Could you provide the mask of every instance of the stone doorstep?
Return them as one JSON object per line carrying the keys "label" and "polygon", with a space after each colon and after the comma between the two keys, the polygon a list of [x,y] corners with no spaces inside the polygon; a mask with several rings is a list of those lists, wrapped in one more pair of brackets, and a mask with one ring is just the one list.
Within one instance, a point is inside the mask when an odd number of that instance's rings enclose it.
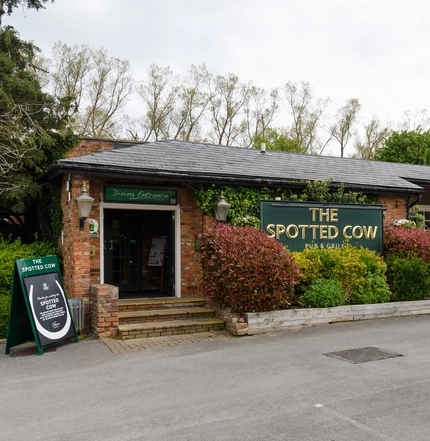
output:
{"label": "stone doorstep", "polygon": [[215,318],[208,319],[202,319],[180,320],[164,321],[158,322],[140,323],[126,324],[117,326],[120,332],[131,332],[139,330],[161,330],[186,328],[206,326],[216,326],[220,325],[224,326],[225,322],[223,320]]}
{"label": "stone doorstep", "polygon": [[[130,320],[138,321],[139,320],[151,321],[160,320],[167,320],[171,319],[180,320],[196,317],[214,316],[216,312],[212,309],[199,307],[190,307],[188,308],[168,308],[144,310],[138,310],[134,311],[130,310],[119,312],[118,317],[119,321],[126,322]],[[177,316],[179,317],[172,317]]]}
{"label": "stone doorstep", "polygon": [[225,322],[222,320],[214,318],[210,319],[179,320],[144,323],[140,323],[121,325],[118,326],[119,339],[125,339],[147,337],[166,335],[174,335],[194,333],[207,332],[213,330],[225,330]]}
{"label": "stone doorstep", "polygon": [[165,309],[196,306],[197,307],[203,307],[205,304],[205,298],[201,297],[197,298],[180,298],[169,297],[165,298],[160,298],[138,299],[120,299],[118,302],[120,311],[139,310]]}

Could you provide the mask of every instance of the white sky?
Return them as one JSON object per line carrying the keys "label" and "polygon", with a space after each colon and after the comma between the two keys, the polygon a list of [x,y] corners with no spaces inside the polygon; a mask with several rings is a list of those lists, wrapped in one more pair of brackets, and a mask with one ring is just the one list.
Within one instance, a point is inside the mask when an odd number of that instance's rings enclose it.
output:
{"label": "white sky", "polygon": [[56,0],[56,4],[47,4],[46,9],[38,12],[16,8],[11,17],[3,17],[3,25],[13,25],[24,40],[33,40],[46,56],[50,56],[52,45],[58,41],[71,45],[89,44],[92,48],[105,48],[109,55],[125,59],[131,63],[136,79],[143,79],[150,64],[171,67],[175,74],[184,75],[192,64],[199,65],[204,63],[212,74],[234,73],[244,82],[251,81],[257,86],[269,89],[282,86],[288,81],[309,81],[316,96],[333,100],[329,110],[333,113],[350,98],[358,98],[362,105],[362,122],[375,114],[383,121],[401,122],[405,111],[427,110],[430,87],[430,28],[429,23],[430,3],[425,0],[170,0]]}

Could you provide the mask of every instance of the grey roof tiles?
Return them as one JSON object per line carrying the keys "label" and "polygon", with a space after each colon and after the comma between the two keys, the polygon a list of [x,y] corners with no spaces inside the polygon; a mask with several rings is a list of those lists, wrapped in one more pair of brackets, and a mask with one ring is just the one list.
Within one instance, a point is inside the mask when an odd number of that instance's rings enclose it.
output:
{"label": "grey roof tiles", "polygon": [[262,153],[258,150],[236,147],[174,141],[160,141],[152,143],[124,144],[117,144],[118,149],[58,161],[51,169],[65,172],[79,170],[91,172],[103,172],[111,174],[126,173],[142,176],[178,177],[216,182],[224,182],[251,183],[273,185],[283,185],[299,181],[332,179],[334,183],[342,183],[351,188],[380,189],[407,192],[418,192],[423,189],[418,183],[430,183],[430,167],[426,166],[370,161],[347,158],[305,155],[273,151]]}

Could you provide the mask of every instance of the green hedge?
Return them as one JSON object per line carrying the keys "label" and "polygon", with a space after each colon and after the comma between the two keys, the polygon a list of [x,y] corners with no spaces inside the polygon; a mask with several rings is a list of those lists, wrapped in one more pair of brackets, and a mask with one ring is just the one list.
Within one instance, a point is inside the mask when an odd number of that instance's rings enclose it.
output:
{"label": "green hedge", "polygon": [[[313,297],[318,299],[320,307],[325,303],[340,303],[335,299],[333,284],[326,286],[321,282],[315,283],[320,280],[334,280],[341,284],[343,292],[343,300],[341,304],[372,303],[387,302],[390,298],[390,291],[385,277],[386,265],[383,258],[373,251],[366,249],[346,245],[340,248],[308,248],[301,252],[294,252],[293,257],[299,266],[302,276],[296,290],[300,303],[309,305],[309,291],[313,293]],[[315,293],[319,290],[318,295]]]}
{"label": "green hedge", "polygon": [[396,301],[407,301],[422,300],[430,296],[430,265],[425,262],[419,257],[412,257],[408,258],[395,255],[390,255],[386,257],[387,267],[387,278],[392,293],[391,300]]}
{"label": "green hedge", "polygon": [[300,298],[300,302],[303,307],[312,308],[323,308],[340,306],[344,304],[345,293],[341,283],[337,280],[333,279],[318,279],[311,284]]}

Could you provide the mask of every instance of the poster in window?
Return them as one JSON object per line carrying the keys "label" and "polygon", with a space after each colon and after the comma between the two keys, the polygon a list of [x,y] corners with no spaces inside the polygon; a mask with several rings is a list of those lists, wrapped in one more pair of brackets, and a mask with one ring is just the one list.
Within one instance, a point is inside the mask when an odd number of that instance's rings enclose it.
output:
{"label": "poster in window", "polygon": [[155,267],[162,267],[164,263],[164,260],[166,245],[167,236],[163,235],[159,235],[157,236],[153,236],[150,251],[148,262],[148,266]]}

